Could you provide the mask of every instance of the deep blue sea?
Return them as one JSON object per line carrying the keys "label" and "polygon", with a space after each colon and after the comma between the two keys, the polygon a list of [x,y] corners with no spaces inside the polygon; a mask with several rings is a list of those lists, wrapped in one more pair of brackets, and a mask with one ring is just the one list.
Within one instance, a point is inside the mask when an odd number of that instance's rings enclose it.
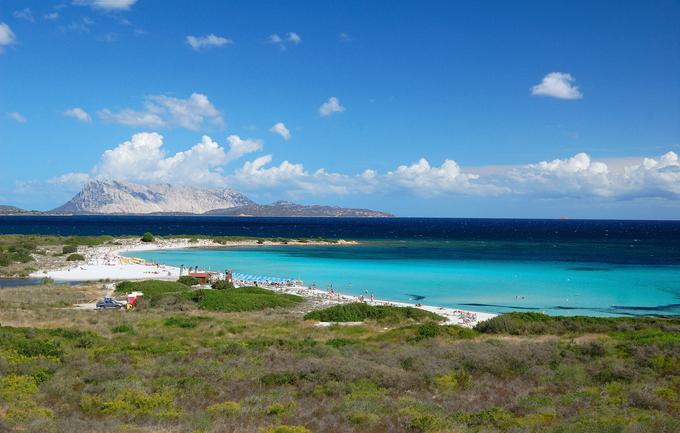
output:
{"label": "deep blue sea", "polygon": [[660,221],[533,220],[400,218],[380,219],[115,216],[39,217],[0,217],[0,233],[24,233],[70,235],[140,235],[147,230],[159,235],[182,234],[312,237],[359,240],[361,245],[341,247],[320,246],[154,251],[134,254],[164,264],[208,267],[217,270],[231,268],[236,272],[285,278],[297,278],[324,288],[331,286],[342,292],[360,294],[369,291],[382,298],[403,301],[418,299],[424,303],[493,312],[522,311],[542,311],[551,314],[624,315],[680,315],[680,222]]}

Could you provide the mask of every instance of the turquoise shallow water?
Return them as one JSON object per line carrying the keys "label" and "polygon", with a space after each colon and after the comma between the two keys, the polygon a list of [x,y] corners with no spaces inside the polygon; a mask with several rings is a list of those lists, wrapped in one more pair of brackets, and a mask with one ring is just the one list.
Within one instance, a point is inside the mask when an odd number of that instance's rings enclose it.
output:
{"label": "turquoise shallow water", "polygon": [[[369,242],[358,246],[295,246],[218,249],[193,249],[135,252],[134,256],[169,265],[197,266],[221,271],[230,268],[239,273],[276,277],[302,279],[308,285],[314,283],[321,288],[333,287],[342,293],[361,294],[367,289],[379,298],[400,301],[413,301],[422,297],[422,303],[497,313],[513,311],[538,311],[558,315],[680,315],[680,266],[673,264],[636,264],[626,260],[620,263],[566,260],[540,260],[525,251],[531,251],[532,245],[503,245],[503,249],[487,243],[459,245]],[[533,257],[520,260],[510,259],[514,250],[518,257]]]}

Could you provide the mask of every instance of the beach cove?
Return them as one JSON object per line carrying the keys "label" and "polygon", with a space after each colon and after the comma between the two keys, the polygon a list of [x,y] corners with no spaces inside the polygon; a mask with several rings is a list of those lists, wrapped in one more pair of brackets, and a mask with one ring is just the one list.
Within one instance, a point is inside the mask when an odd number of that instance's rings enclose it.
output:
{"label": "beach cove", "polygon": [[[87,248],[84,252],[85,262],[66,267],[51,269],[42,269],[31,274],[30,278],[50,278],[56,281],[69,282],[107,280],[144,280],[149,279],[173,281],[188,273],[181,265],[149,260],[143,257],[147,253],[170,251],[195,252],[202,251],[241,251],[245,248],[261,249],[276,246],[284,248],[310,248],[322,246],[330,248],[339,248],[358,245],[353,241],[339,241],[330,243],[325,241],[288,241],[282,246],[280,242],[249,240],[230,241],[225,243],[218,243],[209,239],[178,238],[144,242],[138,239],[120,239],[113,242],[120,245],[106,245]],[[247,280],[236,282],[242,285],[256,284],[274,291],[301,296],[312,301],[311,305],[315,308],[360,301],[375,305],[414,307],[439,314],[446,319],[446,323],[472,327],[481,322],[497,315],[496,314],[417,303],[401,302],[365,295],[355,295],[332,289],[322,289],[314,285],[304,285],[301,279],[286,278],[291,283],[279,285],[269,284]],[[196,265],[199,270],[211,270],[210,266]],[[268,277],[279,278],[272,275]]]}

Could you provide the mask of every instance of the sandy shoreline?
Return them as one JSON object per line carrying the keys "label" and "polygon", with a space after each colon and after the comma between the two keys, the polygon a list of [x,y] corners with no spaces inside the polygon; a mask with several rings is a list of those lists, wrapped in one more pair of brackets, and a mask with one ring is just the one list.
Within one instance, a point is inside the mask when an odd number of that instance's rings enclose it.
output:
{"label": "sandy shoreline", "polygon": [[[141,260],[134,260],[129,257],[130,253],[141,251],[192,248],[230,248],[248,246],[282,245],[278,242],[269,242],[259,243],[255,240],[234,241],[219,243],[206,239],[193,240],[185,239],[169,239],[146,243],[136,239],[118,239],[118,245],[110,245],[82,248],[78,251],[85,256],[86,260],[65,268],[40,270],[33,273],[29,277],[38,278],[50,277],[56,281],[138,280],[146,279],[177,280],[181,272],[178,267],[146,263]],[[471,327],[480,322],[496,316],[496,314],[457,309],[446,307],[423,305],[377,299],[366,303],[374,305],[383,305],[415,307],[441,315],[447,319],[447,323]],[[327,306],[358,301],[359,297],[300,285],[273,285],[265,287],[275,291],[298,295],[313,301],[321,306]],[[357,242],[342,241],[331,244],[324,242],[311,241],[307,242],[289,241],[287,245],[353,245]]]}

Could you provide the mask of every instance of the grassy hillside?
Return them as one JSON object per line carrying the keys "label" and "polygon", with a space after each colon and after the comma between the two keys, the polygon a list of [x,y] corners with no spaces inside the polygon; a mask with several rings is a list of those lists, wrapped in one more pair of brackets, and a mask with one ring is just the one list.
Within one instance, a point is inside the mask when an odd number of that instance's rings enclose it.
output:
{"label": "grassy hillside", "polygon": [[[219,302],[201,305],[207,298],[195,299],[192,291],[172,283],[146,282],[144,289],[149,298],[136,311],[84,311],[64,308],[64,302],[84,302],[93,297],[97,286],[79,287],[46,286],[0,290],[0,431],[17,432],[331,432],[584,432],[680,432],[680,321],[661,319],[615,319],[553,318],[531,315],[507,315],[472,330],[401,316],[388,323],[377,316],[358,326],[317,327],[289,307],[262,302],[269,294],[247,289]],[[256,302],[261,311],[225,312],[249,298],[247,310]]]}

